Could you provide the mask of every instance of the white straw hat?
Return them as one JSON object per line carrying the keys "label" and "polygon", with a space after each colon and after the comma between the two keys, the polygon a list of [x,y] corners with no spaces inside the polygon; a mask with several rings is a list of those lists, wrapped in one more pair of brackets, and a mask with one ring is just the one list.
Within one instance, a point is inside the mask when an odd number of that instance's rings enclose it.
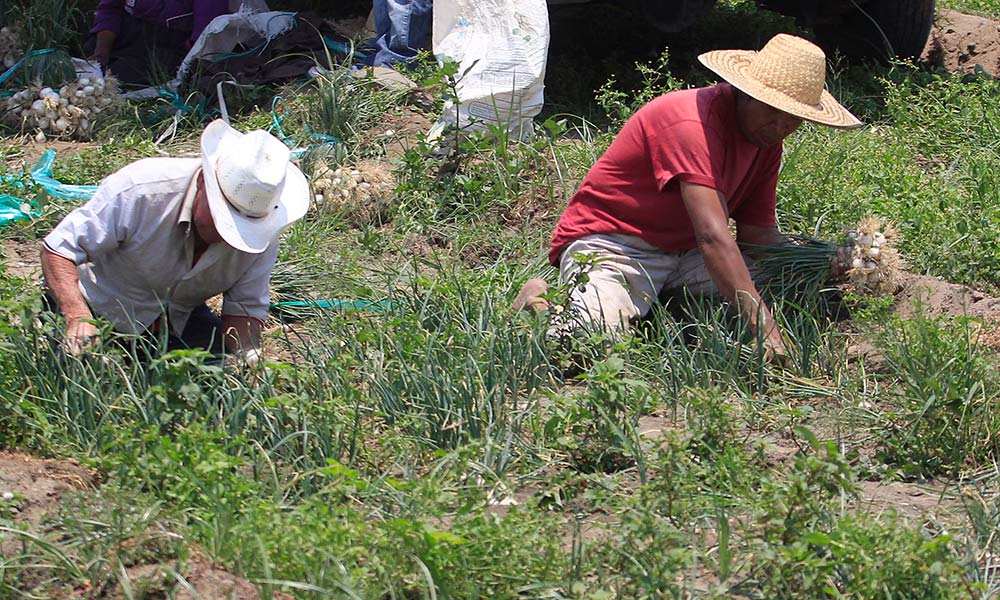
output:
{"label": "white straw hat", "polygon": [[777,34],[759,52],[740,50],[718,50],[702,54],[697,58],[707,67],[735,87],[756,99],[778,109],[809,121],[842,129],[862,127],[862,122],[841,105],[824,89],[826,59],[822,49],[806,40],[789,34]]}
{"label": "white straw hat", "polygon": [[287,226],[304,216],[309,207],[310,197],[308,182],[300,170],[290,162],[288,147],[263,129],[242,134],[221,120],[215,120],[207,126],[201,137],[202,164],[207,198],[214,224],[223,240],[235,249],[250,253],[263,253]]}

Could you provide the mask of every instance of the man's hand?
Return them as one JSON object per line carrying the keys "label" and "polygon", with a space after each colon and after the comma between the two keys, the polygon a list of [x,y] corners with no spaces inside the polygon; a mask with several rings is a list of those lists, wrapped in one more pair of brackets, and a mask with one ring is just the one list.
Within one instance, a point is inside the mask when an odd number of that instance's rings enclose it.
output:
{"label": "man's hand", "polygon": [[77,318],[69,321],[68,323],[65,337],[63,341],[63,349],[68,353],[74,356],[81,356],[97,343],[98,339],[98,330],[91,319]]}
{"label": "man's hand", "polygon": [[847,271],[851,269],[852,255],[852,248],[849,246],[839,246],[831,262],[830,279],[836,281],[843,279],[846,275]]}
{"label": "man's hand", "polygon": [[96,40],[94,52],[86,59],[92,62],[96,62],[101,65],[102,70],[106,70],[109,63],[116,36],[114,32],[107,30],[103,30],[96,33]]}
{"label": "man's hand", "polygon": [[[222,320],[222,326],[224,337],[226,355],[225,362],[235,359],[238,363],[250,368],[255,368],[260,363],[262,322],[252,317],[223,315]],[[233,359],[228,359],[231,355]]]}
{"label": "man's hand", "polygon": [[93,321],[93,316],[87,303],[79,289],[79,279],[76,264],[72,261],[54,253],[43,245],[40,254],[41,266],[49,292],[54,299],[68,326],[63,344],[65,351],[75,356],[79,356],[96,342],[98,330]]}
{"label": "man's hand", "polygon": [[778,331],[777,327],[772,327],[772,334],[763,339],[764,360],[778,367],[786,368],[790,366],[792,361],[782,337]]}

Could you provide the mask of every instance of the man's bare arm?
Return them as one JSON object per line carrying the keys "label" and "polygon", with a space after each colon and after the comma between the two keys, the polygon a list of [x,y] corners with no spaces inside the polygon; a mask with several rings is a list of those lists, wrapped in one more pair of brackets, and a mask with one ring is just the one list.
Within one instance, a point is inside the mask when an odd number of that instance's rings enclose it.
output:
{"label": "man's bare arm", "polygon": [[93,316],[87,303],[79,289],[79,278],[76,264],[72,261],[54,253],[43,245],[41,251],[41,266],[48,288],[67,324],[66,339],[66,348],[76,355],[93,342],[98,331],[93,322]]}
{"label": "man's bare arm", "polygon": [[725,199],[722,193],[709,187],[681,182],[681,193],[709,274],[722,295],[736,305],[755,333],[763,336],[767,348],[777,354],[785,355],[785,347],[780,333],[767,306],[760,297],[736,241],[728,229],[728,219],[724,207]]}
{"label": "man's bare arm", "polygon": [[778,246],[788,243],[788,238],[781,234],[776,226],[764,227],[738,223],[736,227],[737,234],[736,238],[738,245],[761,246]]}

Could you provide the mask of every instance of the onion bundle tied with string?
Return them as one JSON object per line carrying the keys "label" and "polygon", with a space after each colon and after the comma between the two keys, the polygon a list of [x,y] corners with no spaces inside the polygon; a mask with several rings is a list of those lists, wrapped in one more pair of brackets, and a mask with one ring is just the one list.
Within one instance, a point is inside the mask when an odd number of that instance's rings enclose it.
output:
{"label": "onion bundle tied with string", "polygon": [[854,228],[847,230],[841,243],[805,236],[789,237],[789,243],[778,246],[760,246],[748,248],[755,258],[763,279],[771,290],[784,294],[816,292],[829,282],[831,272],[843,273],[842,283],[854,291],[865,294],[886,294],[895,291],[899,271],[904,265],[895,244],[899,238],[893,226],[877,217],[865,217]]}
{"label": "onion bundle tied with string", "polygon": [[94,78],[84,75],[56,89],[35,83],[9,97],[6,103],[6,118],[8,122],[25,130],[35,130],[35,140],[42,143],[49,136],[86,140],[90,138],[95,123],[102,113],[110,113],[121,98],[117,82],[112,76]]}

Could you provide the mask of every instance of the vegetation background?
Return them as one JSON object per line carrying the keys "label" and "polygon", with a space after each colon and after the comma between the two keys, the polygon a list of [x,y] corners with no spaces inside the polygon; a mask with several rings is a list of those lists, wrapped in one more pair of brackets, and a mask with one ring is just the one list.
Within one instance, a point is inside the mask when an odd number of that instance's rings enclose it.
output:
{"label": "vegetation background", "polygon": [[[153,358],[113,345],[81,360],[58,351],[59,321],[43,313],[33,274],[0,265],[0,446],[34,456],[49,474],[71,472],[80,490],[41,506],[29,475],[17,480],[12,455],[0,467],[0,598],[225,597],[314,598],[997,598],[999,397],[995,323],[928,299],[865,297],[833,290],[773,299],[794,351],[790,369],[771,367],[724,305],[676,298],[628,339],[609,339],[594,331],[567,341],[549,338],[547,317],[513,313],[508,307],[524,279],[556,275],[544,260],[551,228],[580,179],[635,108],[664,91],[713,82],[693,58],[715,47],[756,48],[779,30],[811,36],[794,23],[741,0],[726,0],[692,30],[665,40],[618,4],[553,7],[546,106],[531,140],[516,143],[501,128],[484,135],[449,135],[441,145],[421,139],[460,74],[425,59],[407,73],[421,88],[402,92],[350,74],[349,64],[313,81],[244,92],[232,121],[239,129],[269,128],[298,146],[320,132],[341,141],[312,147],[300,161],[315,183],[326,176],[332,188],[283,239],[265,348],[270,359],[257,371],[222,366],[200,351],[177,351]],[[778,193],[782,229],[834,240],[866,214],[890,219],[902,234],[901,250],[918,281],[973,285],[987,301],[1000,288],[999,84],[987,74],[951,74],[911,64],[850,65],[831,55],[828,88],[869,125],[851,133],[806,125],[788,140]],[[91,143],[59,143],[56,179],[90,185],[134,159],[159,154],[191,154],[210,110],[178,111],[168,100],[130,103],[101,123]],[[38,217],[0,229],[5,247],[34,252],[39,238],[77,203],[44,197],[23,174],[40,150],[10,127],[0,148],[6,170],[0,192],[38,201]],[[75,52],[92,2],[8,0],[15,11],[52,20],[50,42]],[[1000,18],[1000,2],[954,0],[940,5]],[[315,3],[277,8],[317,9],[339,19],[359,13]],[[42,457],[78,462],[79,470],[59,471]],[[156,141],[176,117],[176,134]],[[212,106],[188,95],[186,107]]]}

